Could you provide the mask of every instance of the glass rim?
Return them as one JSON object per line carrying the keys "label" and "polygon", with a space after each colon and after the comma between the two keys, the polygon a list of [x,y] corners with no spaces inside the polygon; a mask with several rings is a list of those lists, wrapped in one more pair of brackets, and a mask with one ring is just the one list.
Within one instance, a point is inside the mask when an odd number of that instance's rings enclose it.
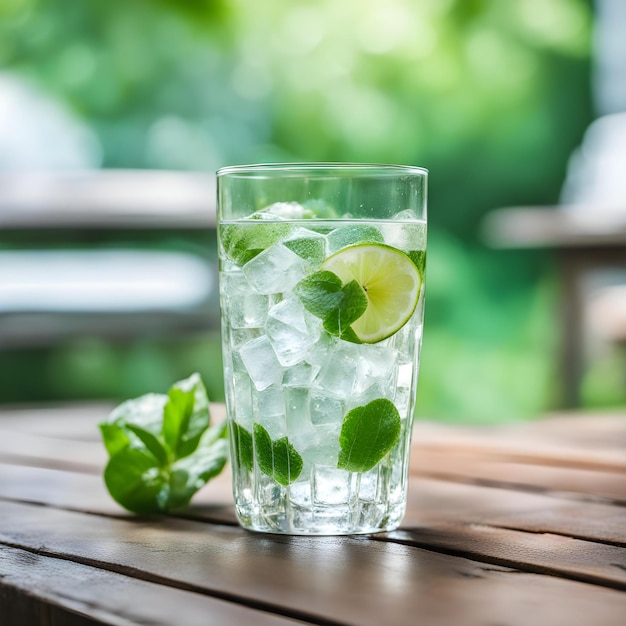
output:
{"label": "glass rim", "polygon": [[242,165],[225,166],[218,169],[216,173],[217,177],[229,176],[254,177],[261,177],[281,172],[304,175],[308,173],[312,174],[317,170],[343,171],[347,173],[353,173],[361,176],[369,174],[388,176],[394,176],[411,175],[424,177],[428,175],[428,170],[422,167],[409,165],[345,162],[277,162],[275,163],[261,163]]}

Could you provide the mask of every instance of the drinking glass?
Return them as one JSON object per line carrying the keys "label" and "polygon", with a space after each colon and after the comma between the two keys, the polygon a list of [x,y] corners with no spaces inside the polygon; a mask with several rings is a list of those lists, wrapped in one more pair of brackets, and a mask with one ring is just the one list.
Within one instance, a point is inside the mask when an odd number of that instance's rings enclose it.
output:
{"label": "drinking glass", "polygon": [[405,513],[412,426],[423,325],[427,170],[411,166],[338,163],[290,163],[225,167],[218,171],[218,224],[221,316],[226,408],[229,423],[234,501],[240,525],[254,531],[291,534],[338,535],[387,531],[398,527]]}

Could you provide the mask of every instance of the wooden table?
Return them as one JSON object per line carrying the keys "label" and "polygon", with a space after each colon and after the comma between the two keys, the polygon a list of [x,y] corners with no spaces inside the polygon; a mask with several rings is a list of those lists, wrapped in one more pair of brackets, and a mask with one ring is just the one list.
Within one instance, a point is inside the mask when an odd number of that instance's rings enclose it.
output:
{"label": "wooden table", "polygon": [[615,268],[626,269],[626,219],[623,214],[602,218],[602,207],[554,207],[513,207],[494,211],[487,216],[484,225],[484,235],[492,247],[507,249],[545,249],[553,251],[556,255],[561,285],[561,296],[559,320],[562,331],[559,359],[559,371],[561,378],[561,392],[560,405],[565,408],[575,408],[581,405],[581,386],[585,370],[586,334],[585,315],[588,296],[586,282],[591,273]]}
{"label": "wooden table", "polygon": [[121,625],[285,625],[290,624],[349,625],[586,625],[624,625],[626,621],[626,414],[550,418],[538,423],[477,429],[418,423],[415,430],[408,511],[401,529],[391,533],[367,536],[313,538],[255,534],[239,529],[234,518],[228,475],[222,475],[199,493],[192,508],[184,516],[142,519],[128,515],[110,500],[99,477],[106,457],[94,425],[108,410],[101,405],[54,409],[6,410],[0,412],[0,625],[9,626],[110,624]]}

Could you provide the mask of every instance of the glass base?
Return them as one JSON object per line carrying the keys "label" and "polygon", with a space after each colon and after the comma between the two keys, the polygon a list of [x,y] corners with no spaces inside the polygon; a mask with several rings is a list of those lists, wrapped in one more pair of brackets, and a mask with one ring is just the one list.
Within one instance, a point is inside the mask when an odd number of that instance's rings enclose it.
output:
{"label": "glass base", "polygon": [[364,474],[353,473],[322,466],[313,467],[308,478],[284,487],[258,472],[239,477],[245,479],[235,489],[237,515],[241,526],[251,531],[296,535],[338,535],[367,534],[389,531],[399,527],[405,512],[406,502],[406,482],[386,464]]}

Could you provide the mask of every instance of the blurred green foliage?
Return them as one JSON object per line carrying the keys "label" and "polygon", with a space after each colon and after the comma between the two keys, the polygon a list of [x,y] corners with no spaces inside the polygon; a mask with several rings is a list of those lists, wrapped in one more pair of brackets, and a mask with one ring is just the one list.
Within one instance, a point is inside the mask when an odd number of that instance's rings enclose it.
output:
{"label": "blurred green foliage", "polygon": [[[224,164],[285,160],[372,161],[423,165],[430,169],[430,220],[427,321],[417,413],[443,419],[486,421],[539,414],[553,403],[555,391],[554,355],[558,321],[553,316],[555,282],[546,256],[531,253],[491,251],[480,242],[480,219],[492,208],[508,205],[556,203],[568,160],[592,117],[590,90],[590,40],[592,21],[591,0],[386,0],[329,0],[244,2],[240,0],[0,0],[0,65],[29,79],[66,104],[96,132],[102,147],[103,166],[213,170]],[[135,346],[124,351],[99,343],[64,347],[50,361],[51,387],[57,397],[131,395],[150,385],[160,390],[196,368],[218,381],[221,375],[208,370],[210,340],[202,346]],[[591,383],[586,398],[620,397]]]}

